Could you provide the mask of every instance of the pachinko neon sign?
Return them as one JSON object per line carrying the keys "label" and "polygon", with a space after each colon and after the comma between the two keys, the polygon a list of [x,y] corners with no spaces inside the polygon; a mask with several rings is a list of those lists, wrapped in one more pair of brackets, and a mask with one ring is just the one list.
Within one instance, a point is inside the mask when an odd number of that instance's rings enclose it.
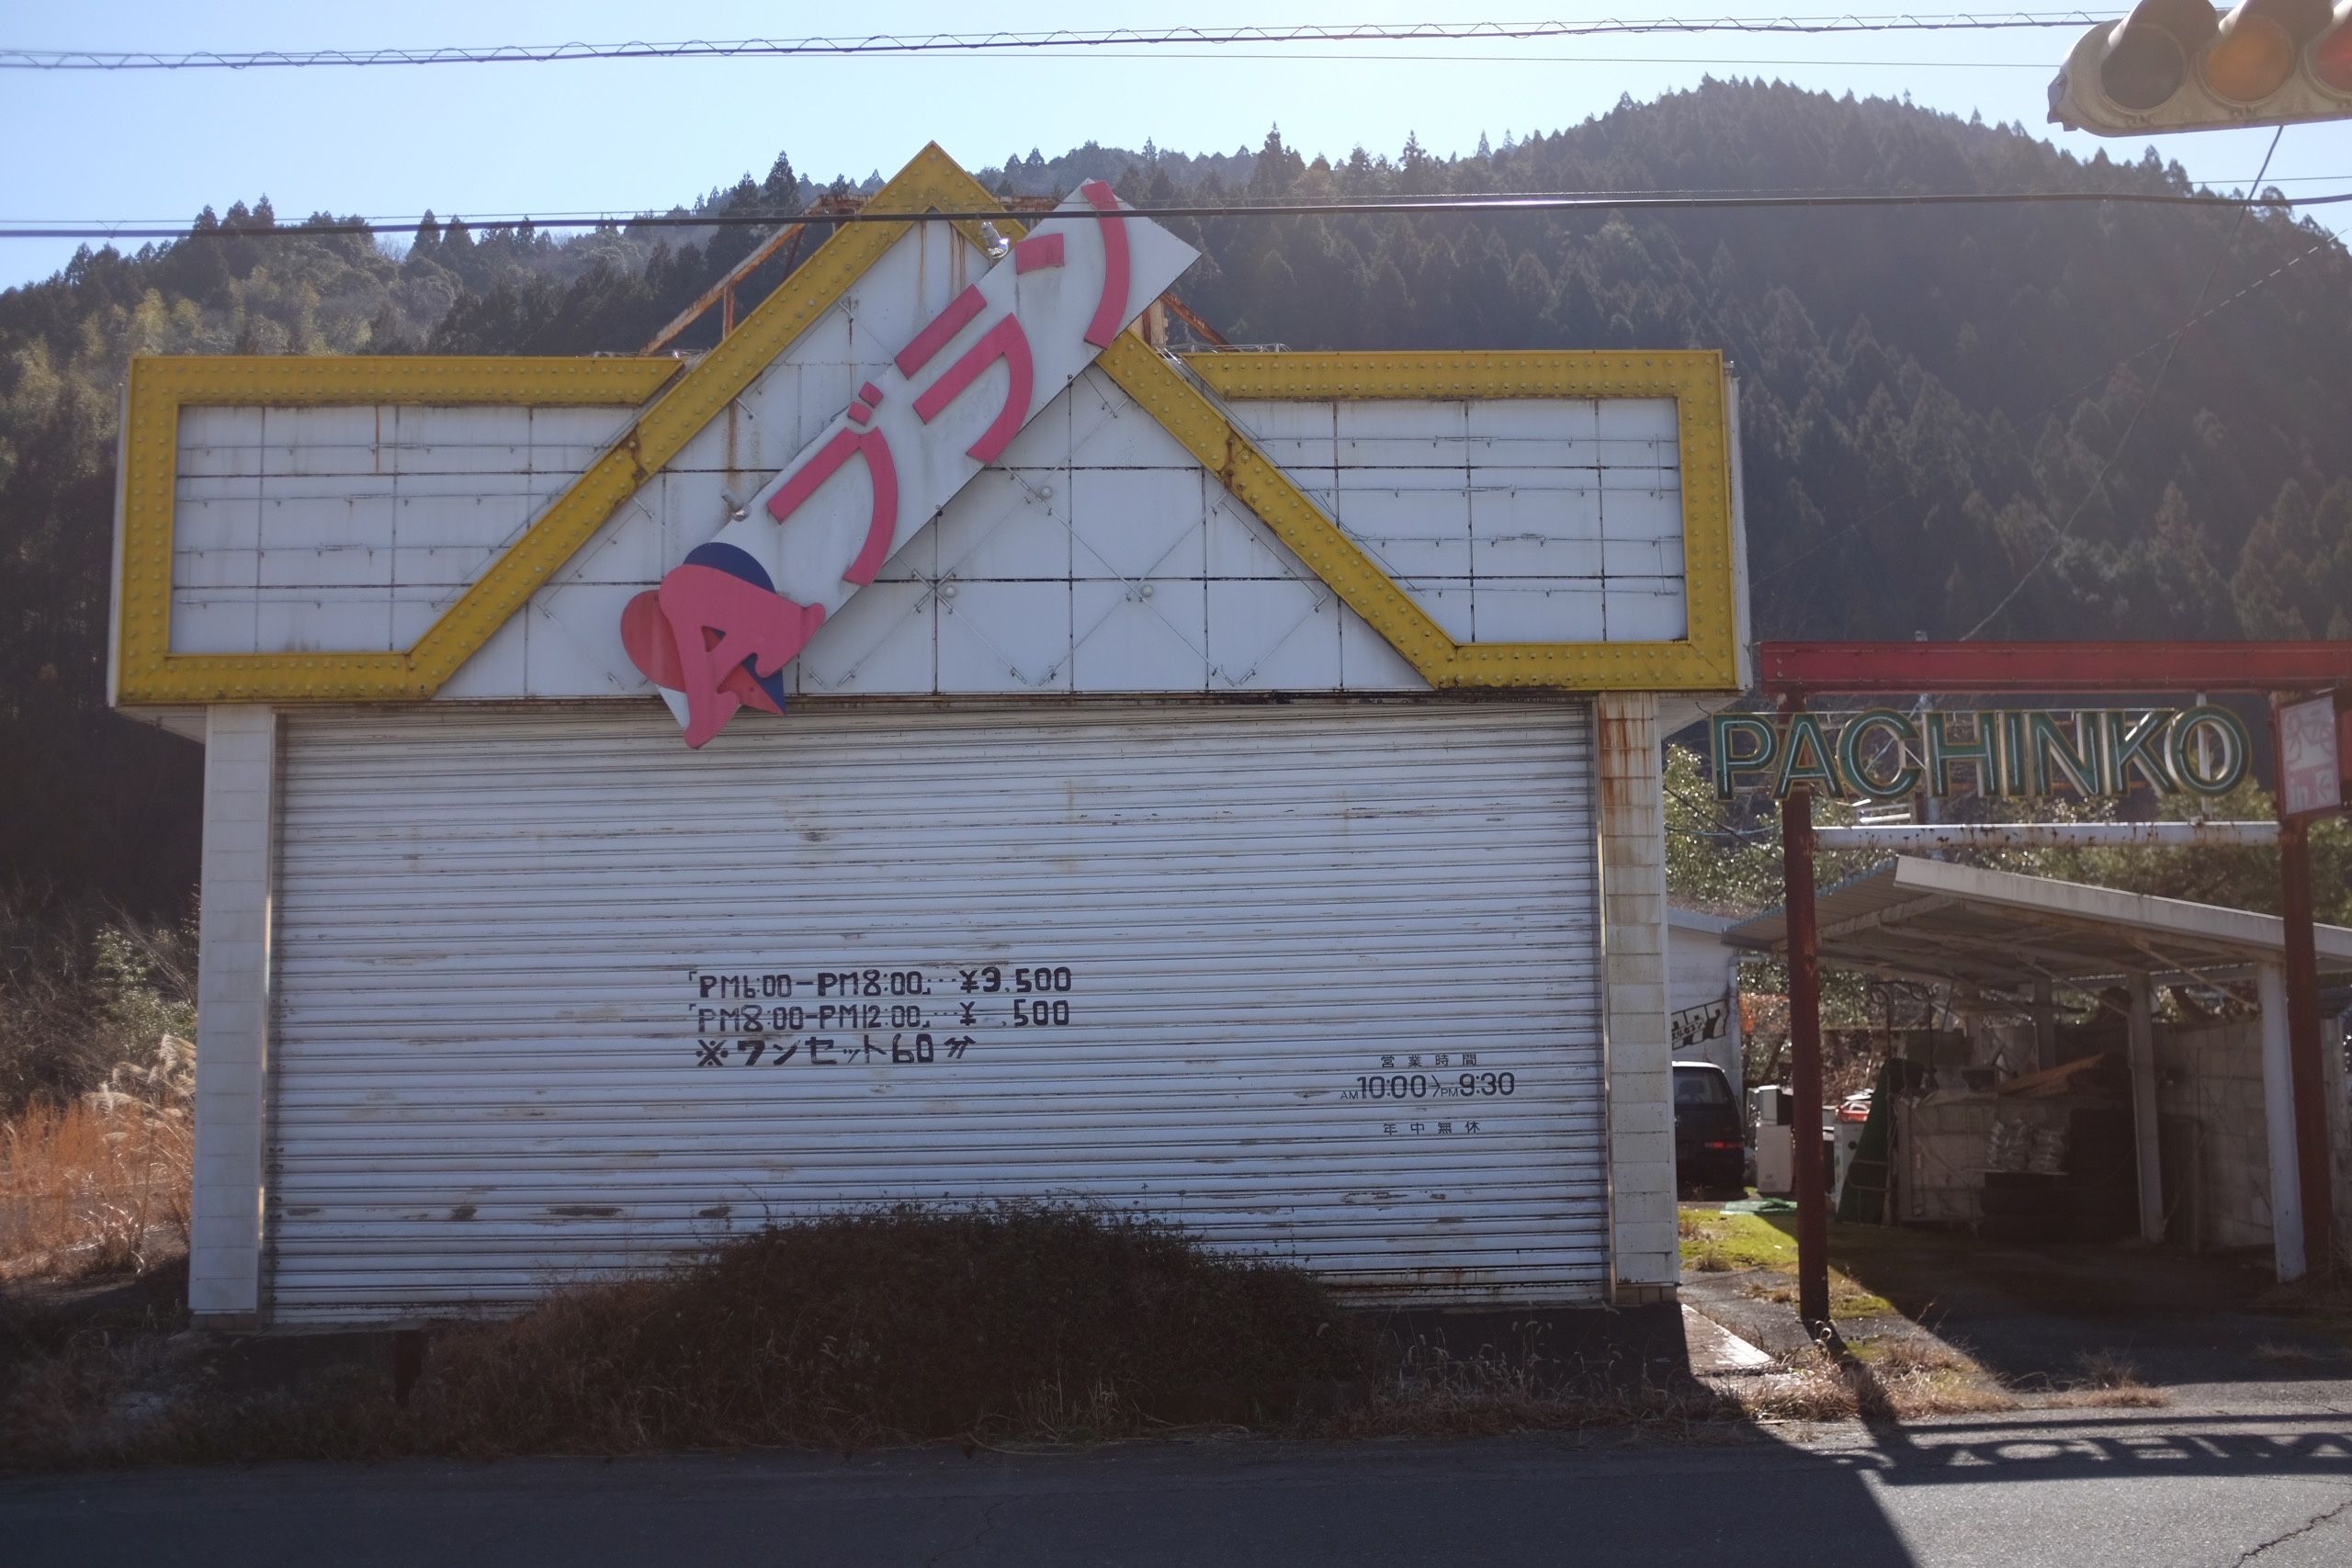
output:
{"label": "pachinko neon sign", "polygon": [[1125,212],[1106,184],[1088,181],[921,329],[739,516],[623,609],[620,632],[628,657],[679,716],[688,747],[700,749],[742,707],[780,714],[785,698],[781,672],[828,618],[876,575],[886,561],[1009,446],[1033,416],[1063,391],[1197,255],[1163,228]]}
{"label": "pachinko neon sign", "polygon": [[2085,798],[2125,795],[2143,783],[2160,794],[2225,795],[2245,778],[2252,742],[2244,722],[2224,707],[2204,705],[2180,710],[1988,710],[1914,714],[1882,707],[1846,716],[1797,713],[1777,717],[1718,713],[1711,720],[1712,771],[1716,797],[1729,799],[1744,778],[1760,780],[1780,799],[1800,786],[1839,798],[1882,799],[1952,795],[1964,778],[1979,795],[2017,797],[2071,792]]}

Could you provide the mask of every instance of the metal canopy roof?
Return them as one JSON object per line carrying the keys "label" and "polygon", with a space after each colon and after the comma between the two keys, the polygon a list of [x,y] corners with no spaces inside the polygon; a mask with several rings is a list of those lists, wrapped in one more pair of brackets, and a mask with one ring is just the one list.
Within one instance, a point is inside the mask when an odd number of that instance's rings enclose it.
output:
{"label": "metal canopy roof", "polygon": [[[2283,961],[2283,920],[2275,916],[1912,857],[1902,857],[1817,893],[1818,954],[1822,964],[2009,992],[2040,980],[2092,987],[2138,972],[2160,979],[2235,977],[2259,964]],[[1786,910],[1774,909],[1735,925],[1722,938],[1731,945],[1778,953],[1786,952]],[[2320,924],[2315,929],[2318,966],[2323,974],[2352,973],[2352,929]]]}

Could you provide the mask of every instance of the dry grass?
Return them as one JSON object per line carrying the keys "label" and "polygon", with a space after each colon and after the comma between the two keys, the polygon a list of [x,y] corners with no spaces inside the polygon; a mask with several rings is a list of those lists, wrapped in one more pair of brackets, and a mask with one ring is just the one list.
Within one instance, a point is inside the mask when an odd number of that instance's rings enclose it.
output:
{"label": "dry grass", "polygon": [[1844,1354],[1818,1346],[1782,1359],[1780,1371],[1746,1381],[1740,1391],[1741,1402],[1751,1416],[1767,1420],[1833,1421],[1864,1418],[1905,1420],[1959,1414],[2002,1412],[2018,1408],[2018,1402],[1984,1368],[1960,1350],[1913,1337],[1860,1341]]}
{"label": "dry grass", "polygon": [[1321,1284],[1301,1270],[1208,1251],[1185,1232],[1136,1215],[1069,1206],[1010,1206],[942,1210],[904,1207],[771,1229],[729,1244],[691,1270],[566,1292],[518,1321],[453,1337],[436,1350],[419,1404],[438,1446],[457,1451],[637,1451],[692,1446],[814,1442],[830,1446],[991,1435],[1086,1442],[1193,1422],[1278,1422],[1289,1418],[1308,1386],[1363,1376],[1374,1349]]}
{"label": "dry grass", "polygon": [[141,1070],[119,1069],[109,1087],[62,1105],[37,1102],[0,1130],[0,1278],[37,1274],[76,1276],[103,1271],[143,1271],[187,1248],[194,1136],[187,1105],[193,1080],[185,1043],[166,1035],[155,1066]]}
{"label": "dry grass", "polygon": [[2104,1349],[2086,1352],[2077,1358],[2075,1375],[2041,1403],[2052,1407],[2132,1408],[2165,1408],[2172,1403],[2168,1393],[2143,1382],[2135,1364],[2119,1351]]}

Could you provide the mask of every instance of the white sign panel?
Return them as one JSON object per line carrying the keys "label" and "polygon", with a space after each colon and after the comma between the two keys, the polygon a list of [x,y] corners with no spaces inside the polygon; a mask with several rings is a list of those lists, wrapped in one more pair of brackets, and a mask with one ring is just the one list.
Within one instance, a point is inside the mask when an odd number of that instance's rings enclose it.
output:
{"label": "white sign panel", "polygon": [[2289,817],[2335,810],[2344,803],[2339,771],[2335,700],[2331,694],[2283,706],[2278,712],[2282,760],[2281,786],[2282,814]]}
{"label": "white sign panel", "polygon": [[1003,450],[1033,415],[1065,389],[1198,254],[1159,225],[1126,214],[1106,185],[1089,181],[932,320],[735,520],[624,610],[621,636],[631,659],[680,716],[690,748],[706,744],[740,706],[781,712],[783,694],[775,677],[824,621],[877,573],[888,558]]}

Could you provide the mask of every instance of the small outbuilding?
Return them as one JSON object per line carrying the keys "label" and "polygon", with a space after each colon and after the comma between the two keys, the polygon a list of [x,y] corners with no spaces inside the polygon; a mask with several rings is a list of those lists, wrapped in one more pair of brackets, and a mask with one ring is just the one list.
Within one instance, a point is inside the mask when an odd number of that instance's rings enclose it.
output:
{"label": "small outbuilding", "polygon": [[[2055,987],[2098,996],[2109,1020],[2089,1033],[2114,1037],[2130,1118],[2120,1139],[2142,1236],[2214,1246],[2263,1245],[2278,1250],[2282,1274],[2300,1275],[2302,1246],[2285,1003],[2283,921],[2275,916],[1912,857],[1900,857],[1816,895],[1821,964],[1948,987],[1955,1010],[2033,1020],[2034,1058],[2011,1065],[2036,1073],[2053,1098],[2016,1096],[1948,1081],[1898,1121],[1891,1171],[1897,1214],[1940,1221],[1981,1218],[1987,1139],[2002,1125],[2030,1134],[2064,1099],[2066,1069],[2105,1054],[2101,1038],[2065,1040],[2048,1014]],[[2339,1213],[2352,1196],[2352,1123],[2340,1033],[2332,1032],[2323,1062],[2329,1148]],[[2168,986],[2211,996],[2213,987],[2250,989],[2259,1004],[2256,1019],[2157,1020],[2156,992]],[[1724,940],[1758,953],[1786,953],[1785,912],[1775,909],[1730,927]],[[2315,938],[2321,974],[2352,975],[2352,929],[2319,925]]]}

